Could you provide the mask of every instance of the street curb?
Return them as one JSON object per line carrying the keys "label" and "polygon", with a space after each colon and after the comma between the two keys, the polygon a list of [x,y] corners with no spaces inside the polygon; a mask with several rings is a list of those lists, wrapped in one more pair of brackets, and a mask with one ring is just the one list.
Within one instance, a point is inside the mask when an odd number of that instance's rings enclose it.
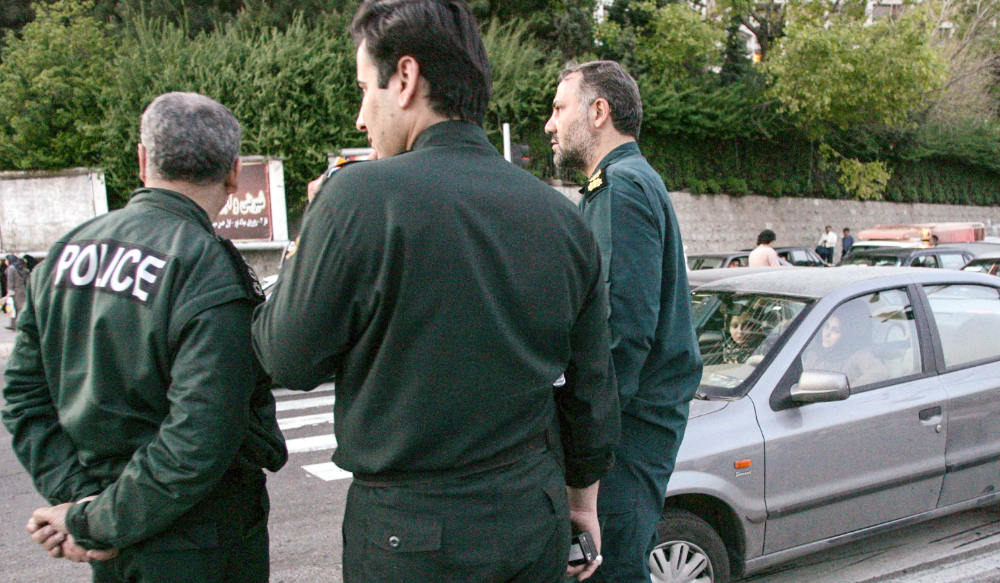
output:
{"label": "street curb", "polygon": [[[903,568],[893,572],[858,581],[855,583],[885,583],[901,581],[903,577],[910,577],[936,568],[942,565],[959,562],[967,558],[988,553],[1000,549],[1000,541],[998,541],[927,562],[912,566]],[[945,583],[952,580],[944,579],[947,575],[943,573],[941,583]],[[963,583],[969,583],[967,578],[963,577]]]}

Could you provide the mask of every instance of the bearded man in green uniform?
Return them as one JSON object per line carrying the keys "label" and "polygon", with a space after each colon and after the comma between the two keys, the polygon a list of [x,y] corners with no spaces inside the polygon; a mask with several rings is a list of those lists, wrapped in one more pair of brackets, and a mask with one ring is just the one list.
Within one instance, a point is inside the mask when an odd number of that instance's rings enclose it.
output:
{"label": "bearded man in green uniform", "polygon": [[604,564],[594,579],[618,583],[648,583],[651,577],[646,558],[654,543],[656,527],[664,502],[665,490],[686,425],[689,404],[700,382],[702,363],[692,323],[689,288],[679,228],[664,183],[641,154],[637,144],[642,118],[642,104],[636,83],[617,62],[598,61],[567,67],[561,75],[553,103],[553,112],[544,129],[552,136],[554,160],[561,172],[584,171],[589,177],[579,205],[601,248],[603,280],[609,289],[612,367],[622,411],[622,440],[616,451],[616,465],[601,481],[598,506],[604,538]]}
{"label": "bearded man in green uniform", "polygon": [[[355,474],[345,508],[343,570],[345,583],[433,581],[546,583],[565,580],[572,522],[599,540],[596,507],[597,482],[611,463],[619,426],[617,398],[607,383],[608,342],[605,297],[596,242],[571,202],[502,158],[481,129],[490,92],[491,71],[475,20],[459,0],[368,0],[361,5],[352,25],[362,99],[356,127],[367,134],[378,159],[344,166],[330,177],[308,208],[295,252],[286,258],[276,289],[254,317],[255,346],[267,371],[291,389],[308,390],[333,377],[336,384],[334,425],[338,446],[332,461]],[[583,579],[600,565],[596,559],[569,572]]]}
{"label": "bearded man in green uniform", "polygon": [[287,458],[268,381],[253,354],[250,335],[252,310],[263,298],[254,276],[230,242],[215,235],[211,221],[236,187],[241,127],[228,109],[203,95],[171,92],[155,99],[142,115],[138,173],[144,184],[123,209],[89,220],[61,238],[32,272],[27,303],[19,318],[20,331],[5,373],[3,421],[12,434],[14,450],[40,492],[54,506],[36,509],[27,527],[33,538],[55,557],[91,562],[94,582],[148,583],[267,582],[269,570],[267,525],[268,503],[262,467],[276,472]]}

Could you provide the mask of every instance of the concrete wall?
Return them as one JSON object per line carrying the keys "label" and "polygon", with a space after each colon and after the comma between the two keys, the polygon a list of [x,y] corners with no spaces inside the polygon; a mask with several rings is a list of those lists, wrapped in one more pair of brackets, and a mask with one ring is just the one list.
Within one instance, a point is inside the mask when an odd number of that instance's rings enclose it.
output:
{"label": "concrete wall", "polygon": [[[844,227],[849,227],[855,235],[862,230],[880,224],[956,221],[977,221],[986,224],[987,235],[1000,236],[1000,207],[986,207],[837,200],[806,198],[774,198],[759,196],[695,195],[685,192],[672,192],[671,197],[679,222],[684,242],[689,253],[737,250],[755,247],[757,233],[766,228],[776,232],[776,246],[801,246],[814,247],[825,225],[830,224],[839,237]],[[555,186],[559,191],[575,201],[579,199],[578,188]]]}
{"label": "concrete wall", "polygon": [[60,171],[0,172],[0,251],[19,253],[31,251],[46,251],[55,241],[69,230],[84,221],[108,211],[104,174],[99,170],[79,168]]}

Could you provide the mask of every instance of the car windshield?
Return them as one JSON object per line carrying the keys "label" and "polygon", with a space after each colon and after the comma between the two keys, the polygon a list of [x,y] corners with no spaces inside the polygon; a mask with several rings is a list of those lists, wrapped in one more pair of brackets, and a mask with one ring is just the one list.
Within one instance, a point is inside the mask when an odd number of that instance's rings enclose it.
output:
{"label": "car windshield", "polygon": [[705,397],[736,398],[744,393],[741,386],[767,358],[769,353],[812,300],[771,295],[700,290],[692,294],[693,315],[704,365],[699,394]]}

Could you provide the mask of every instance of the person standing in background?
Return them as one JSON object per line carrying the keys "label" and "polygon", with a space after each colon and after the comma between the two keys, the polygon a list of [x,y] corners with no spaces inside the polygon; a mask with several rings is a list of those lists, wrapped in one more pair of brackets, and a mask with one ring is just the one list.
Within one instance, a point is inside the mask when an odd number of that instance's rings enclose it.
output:
{"label": "person standing in background", "polygon": [[7,329],[16,330],[16,317],[23,309],[27,296],[27,289],[29,273],[28,268],[20,258],[13,254],[8,254],[5,259],[6,263],[5,277],[6,283],[6,295],[11,297],[13,301],[14,314]]}
{"label": "person standing in background", "polygon": [[818,241],[816,250],[826,262],[832,264],[836,245],[837,243],[837,236],[830,225],[826,225],[824,231],[821,235]]}
{"label": "person standing in background", "polygon": [[748,257],[748,267],[779,267],[782,265],[777,253],[773,248],[773,244],[776,239],[775,232],[769,229],[765,229],[758,234],[757,241],[757,246],[750,253]]}
{"label": "person standing in background", "polygon": [[589,176],[580,205],[584,217],[596,236],[602,257],[602,281],[609,287],[612,367],[622,411],[622,442],[615,452],[615,466],[602,480],[597,504],[605,539],[603,566],[595,573],[594,580],[621,583],[648,583],[650,576],[647,556],[655,544],[656,528],[663,509],[665,491],[687,423],[689,404],[700,382],[702,362],[692,322],[690,295],[680,231],[669,196],[661,178],[642,155],[637,142],[642,121],[642,104],[636,81],[615,61],[595,61],[566,67],[561,74],[545,130],[551,136],[555,164],[563,175],[580,170]]}
{"label": "person standing in background", "polygon": [[850,228],[844,227],[842,236],[841,241],[842,245],[841,262],[845,258],[853,246],[854,238],[851,234]]}

